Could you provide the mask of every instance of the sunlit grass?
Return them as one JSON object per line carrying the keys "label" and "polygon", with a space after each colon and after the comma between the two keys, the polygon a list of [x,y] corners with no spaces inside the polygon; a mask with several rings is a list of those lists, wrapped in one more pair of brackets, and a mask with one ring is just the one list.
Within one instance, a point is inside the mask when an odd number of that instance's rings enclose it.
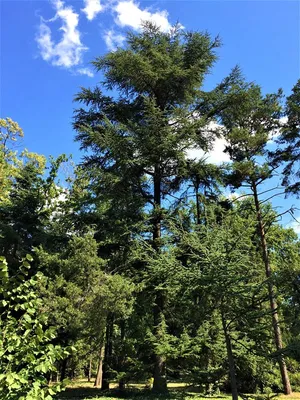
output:
{"label": "sunlit grass", "polygon": [[[228,394],[223,394],[211,396],[206,396],[194,392],[192,387],[186,383],[176,382],[168,382],[169,394],[165,395],[157,395],[145,390],[145,383],[133,383],[128,385],[127,389],[123,392],[117,391],[117,383],[110,384],[111,390],[106,392],[102,392],[98,389],[93,387],[93,383],[83,379],[79,379],[70,383],[66,391],[58,396],[58,399],[79,400],[119,400],[123,399],[132,400],[162,400],[166,399],[175,400],[230,400],[231,396]],[[300,392],[296,392],[288,396],[274,394],[269,396],[267,395],[249,395],[246,397],[250,400],[268,400],[268,396],[273,400],[300,400]]]}

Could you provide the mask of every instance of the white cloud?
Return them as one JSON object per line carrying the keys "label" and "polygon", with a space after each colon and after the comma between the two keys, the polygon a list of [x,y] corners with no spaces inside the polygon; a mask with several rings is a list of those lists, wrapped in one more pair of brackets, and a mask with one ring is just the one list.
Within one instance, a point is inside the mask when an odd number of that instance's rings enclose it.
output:
{"label": "white cloud", "polygon": [[104,9],[103,5],[100,2],[100,0],[84,0],[85,7],[82,9],[80,10],[85,13],[88,20],[93,20],[97,15],[99,13]]}
{"label": "white cloud", "polygon": [[251,194],[249,193],[241,192],[241,193],[236,191],[232,191],[227,188],[222,192],[222,193],[226,199],[227,199],[233,202],[236,201],[243,201],[251,196]]}
{"label": "white cloud", "polygon": [[[210,152],[205,152],[198,148],[193,148],[187,149],[186,153],[188,158],[193,159],[200,160],[198,159],[204,158],[210,163],[216,164],[220,164],[223,162],[231,162],[229,154],[224,152],[227,143],[225,139],[221,136],[221,137],[216,139],[213,144],[213,148]],[[207,131],[219,131],[219,134],[222,134],[222,126],[212,121],[207,127]],[[275,129],[270,135],[268,142],[271,145],[275,139],[280,135],[280,129]],[[282,126],[287,122],[287,117],[282,117],[279,121]]]}
{"label": "white cloud", "polygon": [[86,67],[82,68],[77,69],[77,71],[76,72],[81,75],[85,75],[89,77],[94,77],[94,75],[93,71]]}
{"label": "white cloud", "polygon": [[[270,134],[268,139],[268,143],[271,144],[273,143],[275,139],[279,137],[281,133],[281,129],[279,127],[272,132]],[[288,118],[287,117],[283,117],[279,119],[280,126],[284,126],[287,122]]]}
{"label": "white cloud", "polygon": [[[225,139],[221,135],[221,137],[215,139],[213,144],[213,148],[209,152],[205,152],[201,149],[194,147],[186,150],[186,154],[187,158],[199,160],[203,158],[207,160],[208,163],[219,164],[223,162],[230,162],[230,156],[226,153],[224,151],[227,143]],[[222,126],[214,122],[210,122],[206,129],[208,133],[217,132],[220,134],[222,133]]]}
{"label": "white cloud", "polygon": [[223,162],[230,162],[230,158],[228,154],[224,152],[226,144],[226,140],[223,138],[217,138],[214,142],[212,150],[208,152],[204,152],[203,150],[196,148],[191,148],[186,151],[187,157],[187,158],[194,159],[198,160],[202,158],[205,158],[208,163],[219,164]]}
{"label": "white cloud", "polygon": [[299,215],[295,218],[297,219],[290,222],[285,226],[288,228],[292,228],[299,236],[300,234],[300,215]]}
{"label": "white cloud", "polygon": [[106,31],[103,36],[105,42],[107,47],[110,51],[114,51],[118,49],[117,48],[122,46],[126,38],[125,36],[119,33],[117,33],[112,29],[107,31]]}
{"label": "white cloud", "polygon": [[151,12],[149,8],[142,9],[139,7],[139,3],[136,3],[132,0],[121,0],[117,4],[113,9],[117,14],[115,21],[119,26],[123,27],[128,26],[136,30],[140,29],[141,25],[144,21],[151,21],[157,25],[163,32],[167,32],[172,28],[168,20],[168,12],[165,10],[161,11]]}
{"label": "white cloud", "polygon": [[[38,34],[36,38],[43,60],[50,62],[53,65],[68,68],[81,64],[83,52],[88,49],[81,42],[80,33],[77,27],[78,25],[79,15],[69,6],[65,6],[63,1],[57,0],[53,2],[56,12],[55,17],[47,21],[42,20],[40,25]],[[57,21],[55,20],[59,20],[63,23],[59,31],[62,31],[62,36],[59,42],[55,43],[52,38],[52,31],[46,23]]]}
{"label": "white cloud", "polygon": [[300,235],[300,223],[299,223],[295,221],[290,225],[292,227],[296,233]]}

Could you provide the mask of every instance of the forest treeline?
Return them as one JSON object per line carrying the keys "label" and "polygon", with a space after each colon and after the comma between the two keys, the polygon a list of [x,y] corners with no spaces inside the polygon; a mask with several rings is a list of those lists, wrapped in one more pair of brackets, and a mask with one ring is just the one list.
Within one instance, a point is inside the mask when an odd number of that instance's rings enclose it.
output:
{"label": "forest treeline", "polygon": [[[75,97],[76,107],[73,123],[75,137],[82,151],[82,161],[76,166],[64,155],[49,159],[22,149],[22,128],[10,118],[1,119],[0,152],[0,246],[1,258],[0,387],[2,399],[52,399],[66,378],[86,376],[102,389],[108,389],[111,381],[117,381],[121,390],[128,382],[153,380],[153,391],[167,392],[167,380],[180,380],[198,386],[206,395],[221,391],[231,392],[234,400],[242,393],[290,392],[300,388],[300,242],[295,230],[282,226],[281,217],[296,218],[297,209],[285,207],[284,199],[280,209],[273,207],[272,202],[277,196],[294,198],[296,204],[300,189],[300,80],[286,98],[282,90],[267,95],[258,84],[246,81],[238,66],[211,90],[204,90],[205,80],[216,62],[220,40],[202,32],[187,32],[176,26],[166,34],[150,23],[146,23],[140,33],[128,33],[125,47],[95,59],[93,64],[101,82],[95,88],[82,88]],[[225,151],[231,161],[217,164],[210,164],[205,156],[193,159],[186,156],[191,148],[208,153],[217,138],[226,139]]]}

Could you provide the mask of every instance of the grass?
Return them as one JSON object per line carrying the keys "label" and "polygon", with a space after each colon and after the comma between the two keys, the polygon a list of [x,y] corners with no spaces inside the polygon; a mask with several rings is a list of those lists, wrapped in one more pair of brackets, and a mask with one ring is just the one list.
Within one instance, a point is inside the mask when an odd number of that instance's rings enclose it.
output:
{"label": "grass", "polygon": [[[144,384],[132,384],[123,392],[117,391],[117,385],[112,384],[112,389],[108,391],[103,392],[98,389],[93,387],[93,383],[89,383],[85,380],[77,380],[70,385],[66,390],[58,396],[57,400],[119,400],[123,399],[132,400],[163,400],[167,399],[172,400],[231,400],[231,396],[227,394],[224,394],[212,396],[206,396],[193,392],[191,387],[183,383],[168,383],[169,394],[165,395],[159,395],[151,393],[151,391],[144,389]],[[288,396],[280,395],[274,395],[270,396],[270,399],[283,400],[300,400],[300,393],[298,392]],[[269,396],[257,395],[249,395],[250,400],[267,400]]]}

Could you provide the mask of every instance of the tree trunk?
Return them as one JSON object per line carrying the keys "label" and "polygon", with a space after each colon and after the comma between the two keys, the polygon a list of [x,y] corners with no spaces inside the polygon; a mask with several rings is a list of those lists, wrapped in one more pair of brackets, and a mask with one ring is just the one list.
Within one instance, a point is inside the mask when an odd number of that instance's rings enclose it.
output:
{"label": "tree trunk", "polygon": [[[120,372],[124,372],[124,364],[125,360],[124,349],[125,331],[125,320],[122,320],[120,323],[120,335],[121,349],[121,353],[119,359],[118,365],[118,369]],[[119,390],[121,390],[121,391],[125,389],[125,382],[124,378],[121,378],[119,381],[118,386],[119,384]]]}
{"label": "tree trunk", "polygon": [[124,391],[125,389],[125,381],[122,379],[120,379],[118,385],[118,387],[120,391]]}
{"label": "tree trunk", "polygon": [[[153,391],[158,393],[162,393],[167,391],[166,368],[166,364],[165,359],[163,356],[155,354],[154,356]],[[161,333],[160,331],[161,327],[161,323],[163,319],[163,313],[164,299],[162,293],[157,293],[155,302],[153,310],[154,318],[154,331],[157,342],[160,340]]]}
{"label": "tree trunk", "polygon": [[258,224],[258,228],[261,241],[261,247],[263,259],[265,267],[265,271],[268,282],[268,292],[272,317],[272,322],[273,326],[276,349],[279,354],[278,359],[284,391],[285,394],[291,394],[292,392],[287,369],[285,361],[281,351],[283,347],[281,331],[279,323],[279,318],[277,310],[277,303],[275,297],[274,291],[274,287],[272,281],[272,273],[267,244],[262,214],[258,197],[257,188],[256,184],[252,182],[252,187],[254,198],[256,211],[256,215]]}
{"label": "tree trunk", "polygon": [[[204,353],[206,358],[206,363],[205,367],[207,372],[211,371],[210,370],[211,364],[210,350],[209,347],[205,347]],[[211,383],[211,379],[208,375],[208,380],[205,385],[205,393],[206,395],[210,395],[212,394],[213,386],[212,381]]]}
{"label": "tree trunk", "polygon": [[196,196],[196,203],[197,219],[197,225],[200,225],[200,207],[199,190],[199,184],[200,183],[196,182],[196,188],[195,186]]}
{"label": "tree trunk", "polygon": [[109,366],[112,354],[112,347],[113,325],[113,321],[114,319],[112,314],[107,315],[106,334],[106,341],[104,355],[103,367],[102,378],[101,389],[104,390],[108,390],[109,388]]}
{"label": "tree trunk", "polygon": [[88,374],[88,382],[91,382],[92,370],[92,356],[91,354],[89,359]]}
{"label": "tree trunk", "polygon": [[237,387],[236,374],[235,363],[232,351],[231,339],[229,334],[228,329],[225,318],[224,317],[223,312],[221,312],[222,324],[226,345],[227,355],[229,366],[230,379],[232,396],[232,400],[238,400],[238,392]]}
{"label": "tree trunk", "polygon": [[[158,252],[160,251],[160,245],[159,241],[161,236],[161,210],[160,212],[161,204],[161,179],[160,168],[159,164],[156,164],[154,172],[154,207],[153,236],[153,245],[154,249]],[[163,356],[155,354],[154,357],[153,387],[153,391],[161,393],[167,391],[166,368],[166,364],[165,359]],[[154,332],[157,341],[161,340],[159,332],[161,323],[163,318],[164,308],[164,299],[161,293],[157,292],[155,295],[154,307],[153,308]]]}
{"label": "tree trunk", "polygon": [[52,372],[51,371],[48,375],[48,385],[50,386],[52,382],[53,376]]}
{"label": "tree trunk", "polygon": [[160,166],[156,164],[154,174],[154,209],[153,230],[153,246],[158,252],[160,249],[160,245],[159,241],[161,236],[161,209],[160,211],[161,205],[161,185]]}
{"label": "tree trunk", "polygon": [[[101,345],[100,351],[99,354],[99,359],[98,364],[97,373],[94,385],[94,387],[100,388],[102,384],[103,368],[103,361],[105,350],[104,345]],[[90,361],[91,363],[91,358]]]}
{"label": "tree trunk", "polygon": [[61,366],[60,375],[60,381],[62,382],[66,377],[67,360],[67,359],[66,357],[62,362]]}
{"label": "tree trunk", "polygon": [[154,377],[153,384],[153,388],[152,390],[157,393],[162,393],[167,392],[166,370],[166,364],[164,358],[160,356],[156,355],[155,354],[155,359],[154,374],[153,379]]}

